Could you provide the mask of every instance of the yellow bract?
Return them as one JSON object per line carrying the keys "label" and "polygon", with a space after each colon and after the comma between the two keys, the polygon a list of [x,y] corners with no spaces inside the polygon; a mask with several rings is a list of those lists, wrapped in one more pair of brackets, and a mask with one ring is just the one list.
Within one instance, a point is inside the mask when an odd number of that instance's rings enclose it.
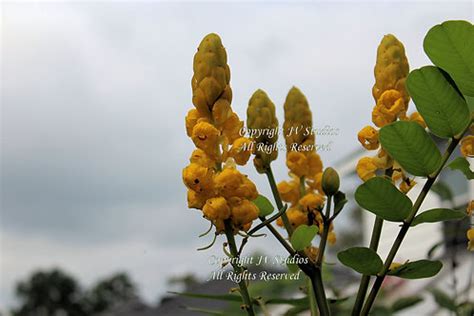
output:
{"label": "yellow bract", "polygon": [[252,142],[250,139],[244,137],[240,137],[234,141],[232,146],[229,152],[229,156],[233,158],[238,165],[245,165],[249,159],[250,156],[252,151],[250,150]]}

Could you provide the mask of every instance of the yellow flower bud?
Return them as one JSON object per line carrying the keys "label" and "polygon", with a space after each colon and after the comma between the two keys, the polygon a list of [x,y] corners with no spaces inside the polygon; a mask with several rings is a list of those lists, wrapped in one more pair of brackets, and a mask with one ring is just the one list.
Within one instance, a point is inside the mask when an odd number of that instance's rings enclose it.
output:
{"label": "yellow flower bud", "polygon": [[255,204],[246,199],[242,199],[237,202],[232,204],[231,209],[232,221],[235,226],[240,227],[248,223],[250,223],[254,220],[258,218],[259,210]]}
{"label": "yellow flower bud", "polygon": [[362,157],[358,162],[356,169],[358,176],[364,181],[366,181],[373,177],[375,177],[375,173],[377,169],[377,167],[373,162],[372,158],[368,157]]}
{"label": "yellow flower bud", "polygon": [[206,218],[210,220],[223,220],[228,219],[231,213],[230,208],[225,198],[221,197],[217,197],[215,198],[211,198],[207,200],[203,208],[203,213]]}
{"label": "yellow flower bud", "polygon": [[393,35],[389,34],[389,35],[384,36],[378,48],[376,64],[374,71],[375,78],[376,80],[372,90],[373,96],[376,102],[385,91],[393,89],[398,91],[402,96],[404,105],[403,106],[405,112],[406,110],[410,99],[405,86],[405,81],[409,71],[409,67],[403,44]]}
{"label": "yellow flower bud", "polygon": [[217,100],[214,105],[212,109],[212,116],[214,120],[214,121],[217,125],[221,125],[233,114],[229,101],[226,100],[221,98],[221,99]]}
{"label": "yellow flower bud", "polygon": [[229,118],[225,121],[222,127],[222,132],[224,136],[228,139],[228,143],[232,143],[237,139],[241,137],[241,136],[240,132],[243,126],[243,121],[241,121],[236,113],[232,113]]}
{"label": "yellow flower bud", "polygon": [[467,235],[466,233],[468,240],[468,245],[467,249],[470,251],[474,251],[474,228],[470,228],[467,232]]}
{"label": "yellow flower bud", "polygon": [[292,151],[287,153],[287,166],[292,173],[299,177],[306,176],[309,172],[309,167],[308,162],[305,155],[300,152]]}
{"label": "yellow flower bud", "polygon": [[371,150],[377,149],[379,146],[378,131],[374,128],[371,126],[366,126],[361,130],[359,131],[358,135],[358,139],[364,148]]}
{"label": "yellow flower bud", "polygon": [[414,112],[408,117],[409,121],[412,121],[417,123],[424,128],[428,127],[427,126],[422,116],[418,112]]}
{"label": "yellow flower bud", "polygon": [[216,187],[219,193],[219,195],[223,196],[227,198],[235,196],[236,192],[240,187],[243,184],[245,176],[240,173],[237,169],[231,168],[226,168],[216,176],[214,180]]}
{"label": "yellow flower bud", "polygon": [[201,116],[199,112],[195,109],[191,109],[190,112],[189,110],[185,119],[185,123],[187,135],[190,137],[192,136],[192,132],[194,127],[197,123],[198,120]]}
{"label": "yellow flower bud", "polygon": [[322,209],[323,206],[325,201],[324,197],[318,194],[310,193],[308,193],[299,200],[299,203],[302,207],[303,211],[307,212],[311,212],[318,209],[318,210]]}
{"label": "yellow flower bud", "polygon": [[314,144],[314,134],[307,135],[305,131],[312,128],[312,114],[307,99],[299,89],[295,87],[290,89],[284,104],[285,120],[283,126],[283,131],[284,131],[287,150],[291,150],[292,146],[295,142],[298,146],[307,140]]}
{"label": "yellow flower bud", "polygon": [[299,187],[299,183],[298,182],[293,180],[289,182],[285,181],[280,182],[277,186],[280,196],[283,201],[288,202],[295,205],[300,197]]}
{"label": "yellow flower bud", "polygon": [[[220,100],[225,93],[226,97],[224,99],[230,103],[231,94],[229,85],[230,77],[230,71],[227,62],[227,55],[218,34],[208,34],[201,42],[195,55],[193,65],[194,74],[192,79],[193,97],[193,103],[198,111],[204,115],[217,114],[219,120],[226,120],[220,115],[225,113],[222,108],[214,112],[214,107]],[[225,106],[220,103],[220,107]]]}
{"label": "yellow flower bud", "polygon": [[306,248],[305,249],[305,253],[308,257],[313,263],[316,261],[319,252],[319,248],[317,247],[311,246]]}
{"label": "yellow flower bud", "polygon": [[338,173],[333,168],[329,167],[328,166],[323,173],[322,182],[322,188],[326,195],[332,195],[336,194],[339,189],[340,183],[340,181]]}
{"label": "yellow flower bud", "polygon": [[192,134],[192,139],[194,143],[197,147],[201,149],[207,154],[212,157],[216,157],[218,149],[218,144],[219,132],[214,126],[209,123],[205,122],[200,122],[194,126]]}
{"label": "yellow flower bud", "polygon": [[[278,140],[278,134],[276,131],[278,128],[278,121],[275,114],[275,106],[263,90],[257,90],[250,99],[247,110],[247,127],[252,130],[261,131],[261,134],[252,136],[253,140],[258,144],[264,144],[270,148]],[[255,152],[254,164],[259,173],[264,173],[268,168],[271,162],[276,159],[278,154],[277,149],[270,152],[265,151],[262,149]]]}
{"label": "yellow flower bud", "polygon": [[214,168],[216,163],[213,159],[208,156],[203,150],[199,149],[195,149],[192,154],[190,158],[190,163],[195,163],[201,166],[208,168]]}
{"label": "yellow flower bud", "polygon": [[232,146],[229,152],[230,157],[234,158],[235,162],[239,165],[245,165],[247,162],[251,154],[251,147],[252,141],[249,139],[244,137],[240,137],[234,141]]}
{"label": "yellow flower bud", "polygon": [[392,262],[389,267],[389,270],[393,271],[394,270],[398,268],[403,265],[402,263],[394,262]]}
{"label": "yellow flower bud", "polygon": [[185,184],[188,188],[193,190],[199,193],[207,193],[213,191],[213,176],[214,174],[212,170],[194,163],[192,163],[183,169],[183,180]]}
{"label": "yellow flower bud", "polygon": [[469,135],[462,138],[460,144],[460,148],[461,154],[465,157],[474,157],[474,137],[473,135]]}

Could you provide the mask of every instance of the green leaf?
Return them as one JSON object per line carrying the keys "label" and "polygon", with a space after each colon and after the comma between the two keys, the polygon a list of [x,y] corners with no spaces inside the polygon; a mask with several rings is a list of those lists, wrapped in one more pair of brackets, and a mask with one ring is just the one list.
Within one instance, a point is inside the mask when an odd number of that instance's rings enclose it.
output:
{"label": "green leaf", "polygon": [[271,203],[265,196],[261,195],[260,195],[252,202],[258,207],[259,211],[259,217],[264,217],[272,213],[274,209],[273,205]]}
{"label": "green leaf", "polygon": [[448,167],[453,170],[458,170],[464,174],[468,180],[470,180],[474,179],[474,173],[470,168],[470,164],[465,157],[458,157],[451,161],[448,165]]}
{"label": "green leaf", "polygon": [[336,214],[340,212],[348,201],[346,198],[346,196],[344,192],[338,191],[334,196],[334,214]]}
{"label": "green leaf", "polygon": [[379,136],[383,148],[408,172],[416,176],[427,176],[436,171],[441,163],[441,155],[435,143],[424,129],[418,124],[414,122],[404,121],[398,121],[381,128]]}
{"label": "green leaf", "polygon": [[414,279],[427,278],[431,277],[435,275],[440,271],[442,267],[442,263],[439,261],[421,260],[409,262],[400,266],[393,270],[389,271],[388,275],[396,276],[401,278],[410,279]]}
{"label": "green leaf", "polygon": [[355,194],[355,199],[360,206],[365,209],[388,221],[393,221],[397,222],[402,221],[407,217],[412,207],[412,202],[406,195],[401,192],[387,179],[380,177],[375,177],[368,180],[357,188]]}
{"label": "green leaf", "polygon": [[345,250],[338,253],[337,256],[340,262],[345,265],[362,274],[369,275],[374,275],[381,271],[383,267],[383,263],[381,259],[375,251],[369,248],[363,247],[354,247]]}
{"label": "green leaf", "polygon": [[299,226],[298,227],[293,233],[290,240],[292,245],[295,250],[300,251],[307,247],[311,245],[311,242],[318,232],[318,226],[314,225],[309,226],[304,224]]}
{"label": "green leaf", "polygon": [[402,310],[413,306],[423,301],[423,298],[420,296],[410,296],[408,297],[403,297],[397,300],[393,303],[391,308],[394,312]]}
{"label": "green leaf", "polygon": [[429,292],[431,292],[437,304],[441,307],[447,309],[451,311],[456,311],[456,305],[455,301],[451,298],[450,299],[449,295],[442,291],[438,289],[433,289]]}
{"label": "green leaf", "polygon": [[474,27],[470,22],[464,21],[447,21],[431,28],[425,37],[423,46],[426,53],[434,64],[448,72],[464,95],[474,96]]}
{"label": "green leaf", "polygon": [[426,223],[433,223],[452,220],[461,219],[465,217],[467,214],[461,211],[443,208],[435,208],[437,209],[432,209],[424,212],[416,216],[412,222],[411,226],[415,226],[419,224]]}
{"label": "green leaf", "polygon": [[438,195],[441,199],[442,200],[446,200],[453,201],[453,194],[451,190],[447,184],[441,181],[437,181],[432,187],[431,190]]}
{"label": "green leaf", "polygon": [[439,68],[432,66],[426,66],[419,69],[413,70],[409,75],[406,82],[409,93],[413,100],[419,113],[421,114],[430,130],[434,134],[443,138],[449,138],[459,134],[466,128],[470,121],[470,113],[465,100],[445,78],[448,75]]}

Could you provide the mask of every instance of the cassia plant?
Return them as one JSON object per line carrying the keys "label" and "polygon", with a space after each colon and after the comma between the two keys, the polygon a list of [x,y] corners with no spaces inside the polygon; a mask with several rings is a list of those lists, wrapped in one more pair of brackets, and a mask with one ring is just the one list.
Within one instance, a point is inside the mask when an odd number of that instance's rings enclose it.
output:
{"label": "cassia plant", "polygon": [[[340,180],[336,171],[330,167],[325,169],[316,149],[311,110],[307,99],[297,87],[291,88],[285,100],[283,131],[286,147],[286,162],[290,178],[277,184],[272,171],[272,162],[278,158],[278,120],[275,113],[275,105],[263,90],[257,90],[248,102],[246,127],[231,107],[232,93],[226,52],[218,35],[209,33],[202,41],[194,57],[192,85],[194,107],[186,116],[186,131],[196,147],[190,158],[190,163],[183,171],[183,180],[188,190],[188,207],[202,210],[202,215],[211,225],[209,231],[214,233],[213,242],[202,250],[212,246],[219,235],[226,236],[223,249],[236,273],[243,275],[248,272],[239,259],[249,240],[263,235],[256,233],[266,227],[287,252],[307,278],[307,299],[302,302],[313,315],[331,315],[331,308],[322,275],[326,247],[335,243],[334,222],[347,201],[345,194],[339,190]],[[417,225],[464,218],[472,215],[473,201],[468,204],[467,212],[443,208],[420,211],[428,193],[446,167],[460,171],[471,181],[474,175],[466,158],[474,156],[474,143],[472,113],[474,105],[474,25],[465,21],[448,21],[431,28],[424,40],[424,50],[434,64],[410,71],[403,44],[393,35],[385,35],[378,48],[374,73],[375,81],[372,92],[375,102],[371,115],[373,125],[365,126],[356,136],[363,147],[377,153],[360,159],[355,169],[363,182],[355,191],[355,200],[362,208],[376,215],[369,246],[348,248],[338,253],[339,262],[362,275],[355,298],[351,315],[369,315],[386,276],[410,279],[434,277],[442,268],[442,262],[428,259],[398,263],[394,260],[409,229]],[[267,313],[265,305],[273,301],[251,295],[248,279],[242,278],[238,284],[243,308],[248,315],[255,315],[258,310]],[[267,177],[277,210],[267,198],[259,194],[255,184],[237,168],[246,164],[252,155],[256,172]],[[382,259],[377,252],[384,221],[400,223],[400,229],[386,258]],[[406,194],[418,183],[424,185],[413,202]],[[467,231],[469,251],[474,249],[474,228]],[[235,301],[236,295],[207,297]],[[409,114],[409,103],[412,98],[417,111]],[[449,161],[458,146],[462,156]],[[447,145],[434,143],[433,134]],[[241,235],[239,248],[235,235]],[[315,237],[320,243],[313,245]],[[288,304],[292,300],[280,300]],[[279,232],[284,229],[286,237]]]}

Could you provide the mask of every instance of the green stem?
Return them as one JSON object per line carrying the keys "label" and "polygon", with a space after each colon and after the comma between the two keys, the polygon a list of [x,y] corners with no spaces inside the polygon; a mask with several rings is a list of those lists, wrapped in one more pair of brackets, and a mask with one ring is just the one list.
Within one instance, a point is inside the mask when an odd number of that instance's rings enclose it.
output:
{"label": "green stem", "polygon": [[458,144],[461,138],[470,126],[470,123],[463,133],[458,137],[452,139],[442,158],[442,161],[439,167],[434,174],[429,176],[423,188],[414,204],[410,213],[406,220],[404,222],[391,248],[383,267],[382,271],[378,274],[367,299],[360,315],[368,315],[374,303],[385,277],[389,270],[389,268],[395,257],[411,224],[429,191],[451,155]]}
{"label": "green stem", "polygon": [[[352,312],[352,316],[358,316],[362,308],[363,303],[365,299],[369,284],[370,280],[370,275],[363,275],[360,284],[356,299]],[[383,219],[377,216],[375,219],[372,232],[369,248],[375,251],[377,251],[378,246],[383,225]]]}
{"label": "green stem", "polygon": [[315,296],[315,292],[312,286],[312,283],[311,278],[307,277],[307,285],[309,302],[310,306],[311,316],[316,316],[318,315],[316,301]]}
{"label": "green stem", "polygon": [[[278,209],[281,209],[283,206],[283,204],[280,196],[278,190],[272,170],[271,166],[269,166],[266,170],[265,174],[266,173],[273,195]],[[289,236],[293,233],[293,229],[290,223],[286,214],[285,212],[281,217],[286,230]]]}
{"label": "green stem", "polygon": [[[225,235],[226,235],[232,257],[231,263],[236,273],[241,275],[245,272],[243,268],[239,262],[239,257],[234,236],[231,222],[227,219],[225,222]],[[241,295],[244,305],[246,311],[249,316],[255,316],[253,308],[252,301],[249,294],[245,278],[244,278],[238,283]]]}
{"label": "green stem", "polygon": [[326,297],[323,283],[322,278],[321,268],[320,267],[316,267],[311,276],[311,281],[317,302],[318,307],[321,316],[330,316],[331,314],[328,303]]}
{"label": "green stem", "polygon": [[328,200],[327,201],[325,214],[323,218],[323,231],[321,237],[318,253],[318,255],[316,261],[316,266],[322,267],[323,258],[325,249],[326,248],[327,240],[331,223],[327,220],[330,216],[332,197],[333,196],[328,196]]}

